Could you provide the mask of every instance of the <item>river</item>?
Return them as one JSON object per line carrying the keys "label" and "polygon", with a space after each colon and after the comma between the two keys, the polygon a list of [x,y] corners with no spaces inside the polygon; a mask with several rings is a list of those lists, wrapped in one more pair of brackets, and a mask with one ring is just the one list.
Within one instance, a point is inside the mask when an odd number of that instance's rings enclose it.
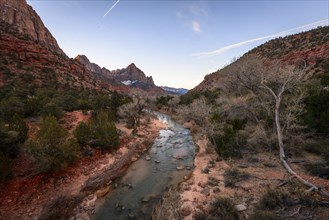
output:
{"label": "river", "polygon": [[151,148],[137,161],[132,164],[128,169],[125,175],[117,180],[113,184],[115,187],[103,200],[93,216],[94,220],[110,220],[133,219],[149,219],[155,206],[160,200],[165,191],[171,186],[176,186],[179,182],[183,181],[184,177],[192,172],[194,159],[195,147],[189,130],[176,123],[167,115],[160,113],[156,113],[158,118],[169,126],[165,129],[160,131],[159,136],[154,142]]}

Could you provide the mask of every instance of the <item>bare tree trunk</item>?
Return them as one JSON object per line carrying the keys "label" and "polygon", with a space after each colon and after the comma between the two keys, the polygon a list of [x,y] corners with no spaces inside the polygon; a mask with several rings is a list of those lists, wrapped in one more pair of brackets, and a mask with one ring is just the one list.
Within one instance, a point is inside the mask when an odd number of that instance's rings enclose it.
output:
{"label": "bare tree trunk", "polygon": [[326,197],[329,198],[329,193],[319,187],[304,179],[295,172],[293,170],[290,166],[286,160],[285,155],[284,148],[282,131],[280,121],[280,109],[281,97],[282,93],[280,93],[275,99],[276,103],[275,108],[275,121],[276,125],[277,135],[279,146],[280,155],[280,159],[283,165],[288,172],[289,173],[296,178],[302,183],[311,188],[307,191],[309,192],[314,190]]}

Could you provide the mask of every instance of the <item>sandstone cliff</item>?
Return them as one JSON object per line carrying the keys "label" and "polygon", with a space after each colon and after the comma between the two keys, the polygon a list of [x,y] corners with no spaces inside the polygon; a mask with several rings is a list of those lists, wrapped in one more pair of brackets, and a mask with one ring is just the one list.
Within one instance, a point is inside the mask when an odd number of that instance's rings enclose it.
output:
{"label": "sandstone cliff", "polygon": [[0,19],[5,22],[9,24],[14,26],[16,30],[25,35],[34,41],[42,45],[48,49],[61,55],[66,55],[60,48],[57,43],[56,39],[52,36],[48,29],[46,28],[41,19],[38,15],[33,9],[33,8],[26,3],[26,0],[0,0]]}

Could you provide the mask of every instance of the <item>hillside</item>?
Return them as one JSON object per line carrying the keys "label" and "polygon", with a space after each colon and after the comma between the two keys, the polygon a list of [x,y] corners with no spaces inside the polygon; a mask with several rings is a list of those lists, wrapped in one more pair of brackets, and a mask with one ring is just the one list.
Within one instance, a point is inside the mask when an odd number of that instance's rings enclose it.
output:
{"label": "hillside", "polygon": [[197,91],[214,90],[221,84],[222,80],[231,73],[233,69],[241,63],[241,59],[248,56],[256,56],[272,62],[276,60],[289,64],[300,65],[305,63],[309,72],[317,75],[321,75],[329,72],[329,26],[321,27],[309,31],[296,34],[271,40],[253,49],[232,63],[222,69],[210,74],[206,75],[201,83],[193,89],[190,92]]}
{"label": "hillside", "polygon": [[196,153],[193,174],[176,190],[169,191],[157,208],[154,216],[174,218],[179,211],[187,219],[267,219],[271,220],[282,219],[328,219],[328,206],[329,194],[329,138],[328,134],[329,130],[329,27],[320,27],[310,31],[272,40],[253,49],[224,68],[206,76],[198,86],[181,97],[178,105],[173,108],[176,119],[190,129],[199,148]]}

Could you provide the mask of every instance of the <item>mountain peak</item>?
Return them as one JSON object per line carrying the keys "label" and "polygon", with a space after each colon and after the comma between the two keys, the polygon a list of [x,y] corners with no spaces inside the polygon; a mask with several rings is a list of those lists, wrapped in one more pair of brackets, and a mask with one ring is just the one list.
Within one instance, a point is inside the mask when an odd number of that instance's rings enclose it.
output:
{"label": "mountain peak", "polygon": [[126,67],[129,68],[136,68],[138,67],[134,64],[136,63],[131,63],[131,64]]}
{"label": "mountain peak", "polygon": [[18,32],[25,35],[39,44],[56,53],[66,56],[59,46],[56,40],[45,26],[42,21],[38,14],[34,11],[32,7],[27,4],[26,0],[0,0],[0,20],[15,28]]}

